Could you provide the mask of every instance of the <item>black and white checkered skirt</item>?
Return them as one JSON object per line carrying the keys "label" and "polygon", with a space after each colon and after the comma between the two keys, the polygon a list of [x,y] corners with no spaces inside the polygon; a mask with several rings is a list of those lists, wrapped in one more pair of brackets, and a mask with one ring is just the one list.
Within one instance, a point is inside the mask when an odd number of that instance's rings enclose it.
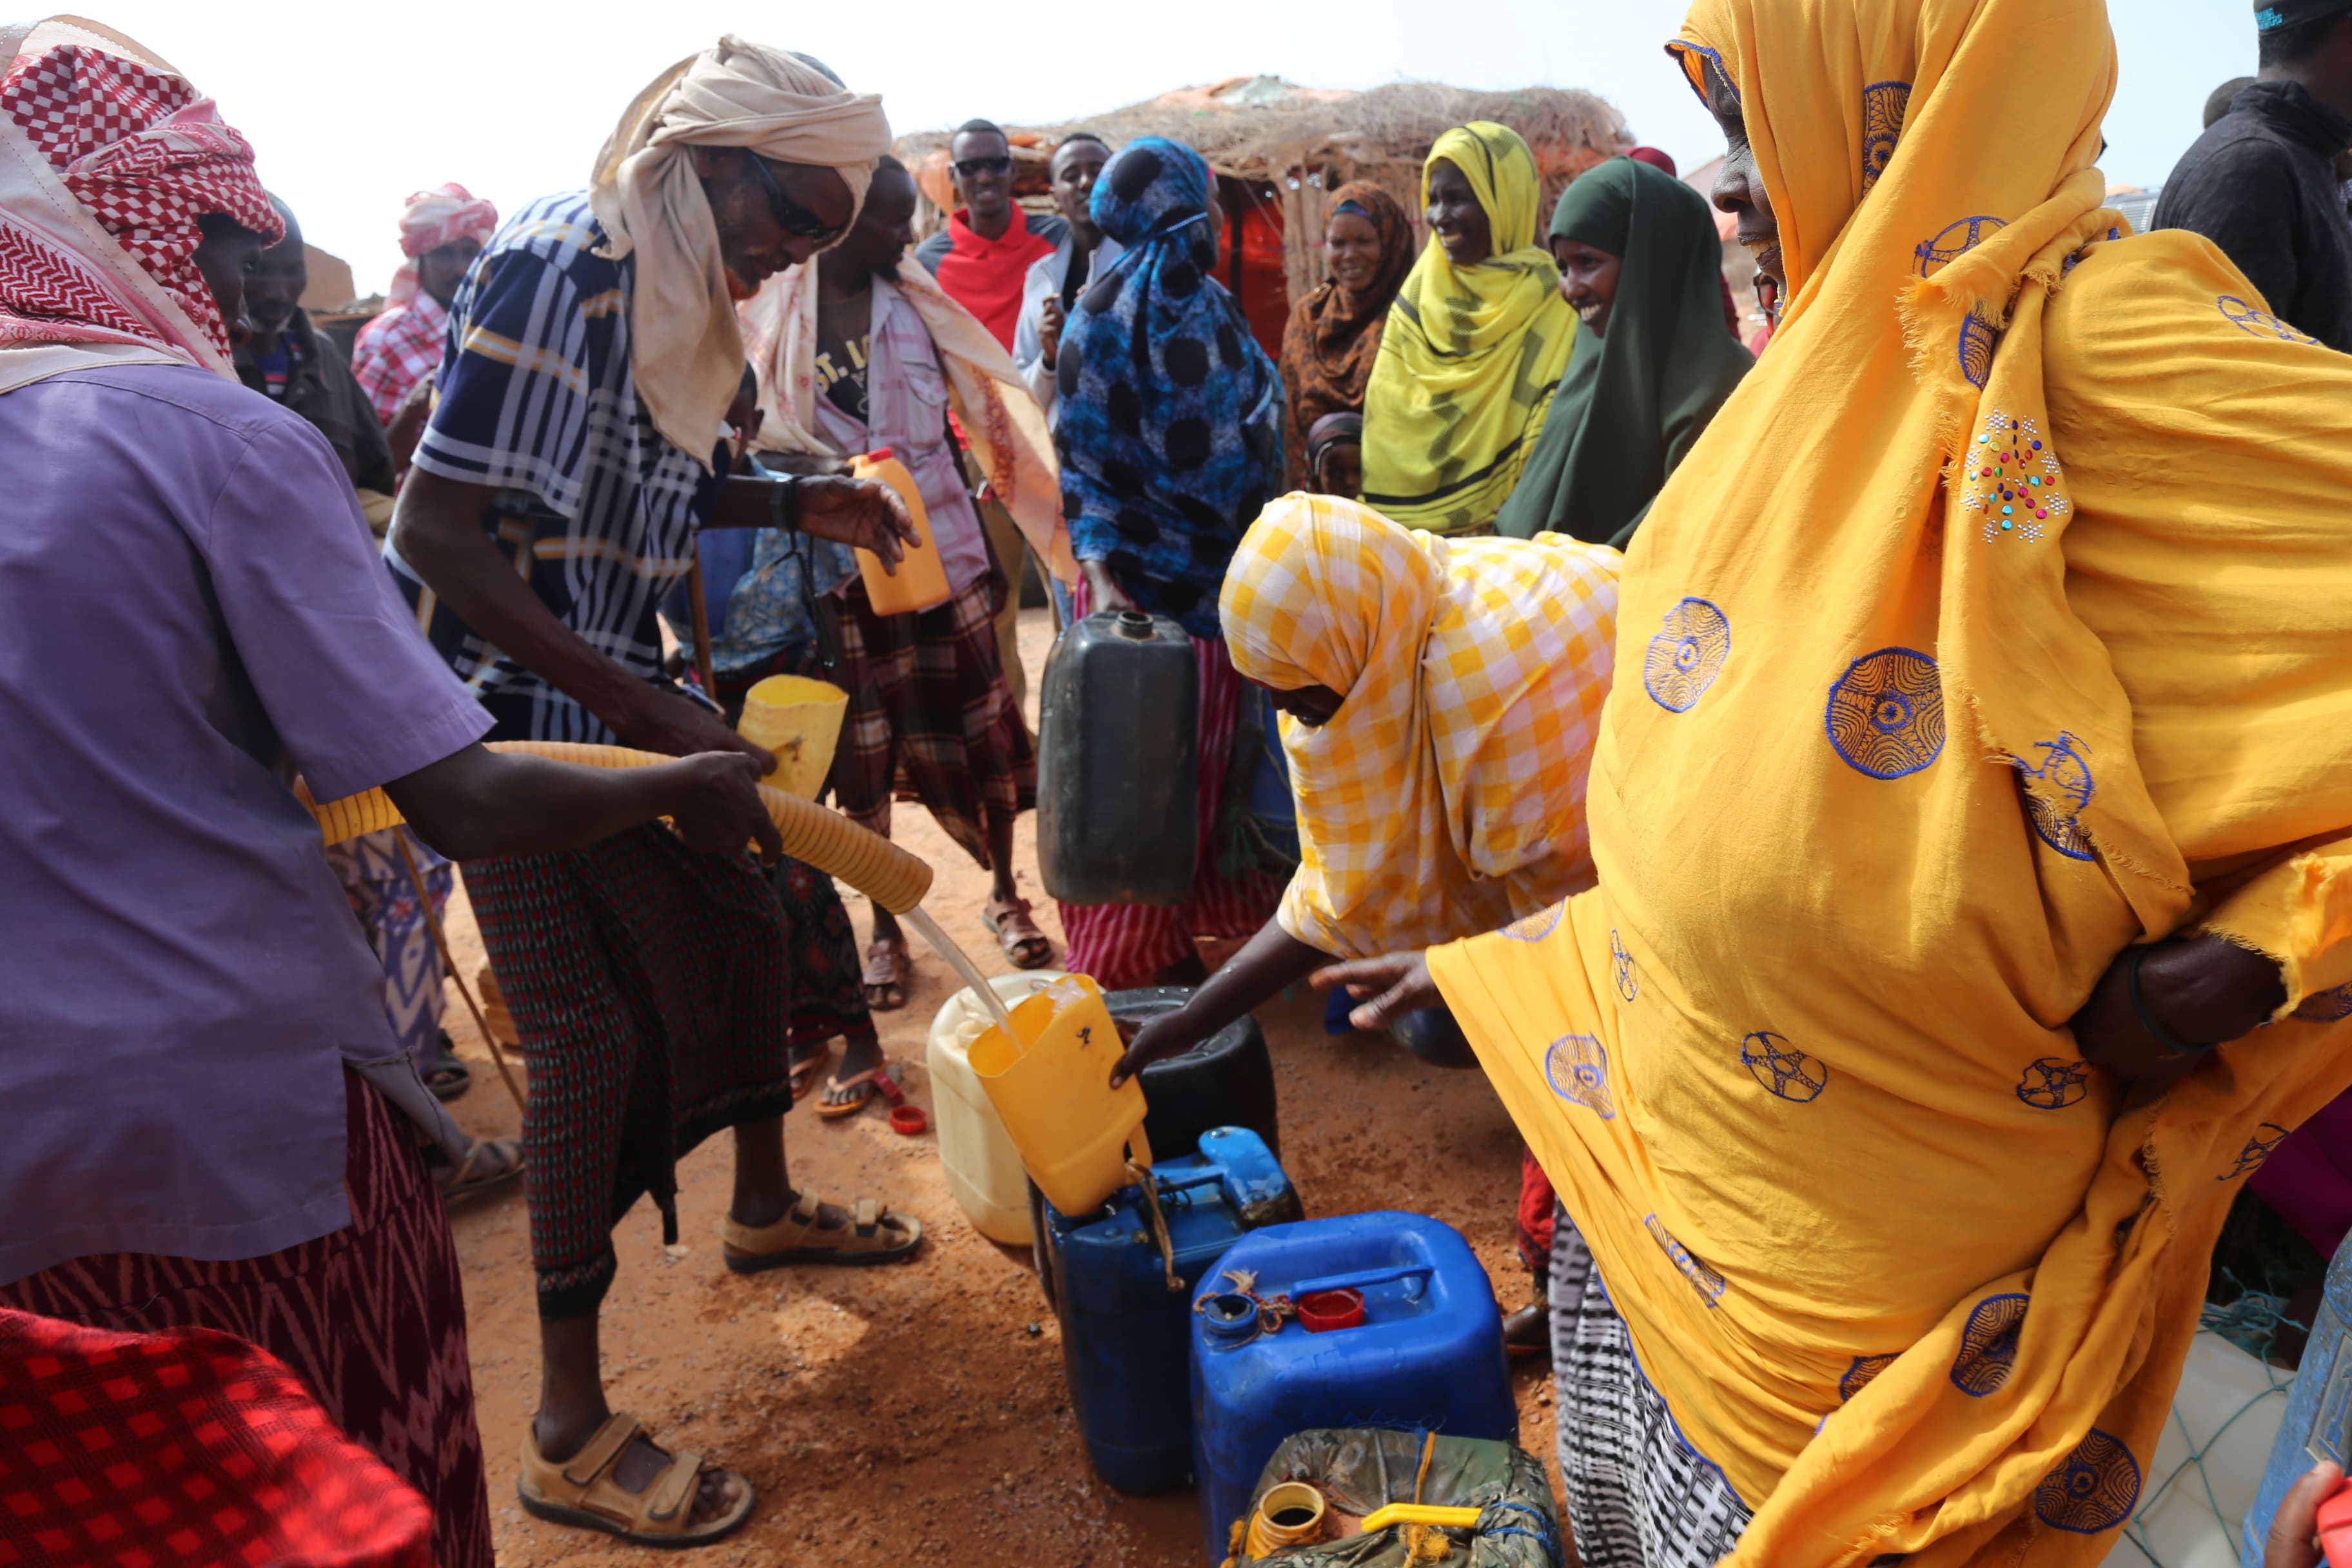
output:
{"label": "black and white checkered skirt", "polygon": [[1586,1568],[1705,1568],[1730,1553],[1749,1521],[1750,1510],[1730,1488],[1720,1468],[1692,1447],[1638,1363],[1625,1322],[1612,1303],[1586,1244],[1563,1209],[1556,1224],[1549,1283],[1559,1432],[1559,1460],[1579,1554]]}

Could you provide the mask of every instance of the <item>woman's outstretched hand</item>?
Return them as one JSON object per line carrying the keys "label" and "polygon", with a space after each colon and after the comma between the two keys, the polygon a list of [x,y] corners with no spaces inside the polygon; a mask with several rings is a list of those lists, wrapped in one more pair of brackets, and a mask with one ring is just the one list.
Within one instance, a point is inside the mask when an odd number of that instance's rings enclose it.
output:
{"label": "woman's outstretched hand", "polygon": [[[2174,1042],[2202,1047],[2242,1037],[2263,1023],[2285,999],[2284,982],[2276,961],[2208,932],[2181,940],[2126,948],[2111,963],[2072,1023],[2079,1048],[2086,1060],[2127,1080],[2168,1080],[2188,1071],[2201,1053],[2176,1051],[2147,1026],[2152,1023]],[[2137,964],[2138,1006],[2132,1000],[2133,970]]]}
{"label": "woman's outstretched hand", "polygon": [[1308,980],[1318,991],[1343,985],[1360,1004],[1349,1015],[1349,1024],[1357,1029],[1369,1031],[1381,1028],[1412,1011],[1445,1005],[1443,998],[1430,973],[1424,951],[1413,951],[1335,964],[1317,970]]}

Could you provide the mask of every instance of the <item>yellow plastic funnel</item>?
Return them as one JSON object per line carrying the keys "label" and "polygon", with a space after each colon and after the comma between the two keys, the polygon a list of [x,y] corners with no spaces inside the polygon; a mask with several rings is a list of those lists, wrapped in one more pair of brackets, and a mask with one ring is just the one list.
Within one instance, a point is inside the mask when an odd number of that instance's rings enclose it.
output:
{"label": "yellow plastic funnel", "polygon": [[773,676],[757,682],[748,691],[738,728],[739,734],[775,753],[777,767],[762,783],[804,800],[815,800],[823,786],[835,752],[848,698],[843,689],[822,680],[794,676]]}
{"label": "yellow plastic funnel", "polygon": [[1020,1041],[1007,1039],[1001,1026],[991,1026],[972,1045],[967,1058],[1032,1178],[1058,1212],[1072,1215],[1091,1213],[1129,1181],[1126,1163],[1130,1143],[1137,1162],[1148,1165],[1152,1158],[1142,1127],[1146,1105],[1139,1079],[1131,1078],[1117,1091],[1109,1088],[1110,1070],[1125,1048],[1097,985],[1088,975],[1067,975],[1027,998],[1011,1010]]}

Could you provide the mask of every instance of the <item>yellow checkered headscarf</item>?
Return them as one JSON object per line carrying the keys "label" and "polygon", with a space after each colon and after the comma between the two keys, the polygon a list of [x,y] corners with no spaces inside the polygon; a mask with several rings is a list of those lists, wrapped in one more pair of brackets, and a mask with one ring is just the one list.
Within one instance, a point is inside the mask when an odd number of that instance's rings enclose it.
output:
{"label": "yellow checkered headscarf", "polygon": [[1245,678],[1280,690],[1318,684],[1344,696],[1339,713],[1319,728],[1285,717],[1281,728],[1297,803],[1302,859],[1276,918],[1298,940],[1349,958],[1483,931],[1553,903],[1592,880],[1584,813],[1587,772],[1612,670],[1618,552],[1548,532],[1531,540],[1449,539],[1397,526],[1360,504],[1296,493],[1269,506],[1239,545],[1219,605],[1234,665]]}

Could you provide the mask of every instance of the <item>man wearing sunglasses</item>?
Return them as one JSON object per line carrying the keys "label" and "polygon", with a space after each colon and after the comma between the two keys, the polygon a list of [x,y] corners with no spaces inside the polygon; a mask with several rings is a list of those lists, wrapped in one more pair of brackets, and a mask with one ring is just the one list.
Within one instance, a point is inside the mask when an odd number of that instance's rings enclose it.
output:
{"label": "man wearing sunglasses", "polygon": [[1067,234],[1067,226],[1058,216],[1029,213],[1014,201],[1013,161],[1006,134],[991,121],[973,119],[960,128],[950,143],[954,184],[961,204],[945,227],[928,237],[917,250],[917,259],[936,277],[945,291],[979,319],[1009,352],[1012,347],[1027,270],[1036,260],[1053,254]]}
{"label": "man wearing sunglasses", "polygon": [[[852,93],[815,61],[731,37],[661,74],[631,105],[596,160],[591,188],[530,203],[495,235],[455,297],[436,407],[400,495],[385,554],[430,638],[493,717],[492,739],[613,742],[670,755],[733,751],[773,762],[665,679],[656,606],[695,560],[699,529],[794,529],[897,559],[914,531],[893,491],[844,477],[731,474],[722,428],[747,363],[734,302],[846,233],[891,135],[877,97]],[[752,1489],[743,1476],[672,1451],[606,1403],[599,1366],[598,1311],[615,1272],[613,1225],[646,1194],[662,1210],[667,1241],[678,1242],[676,1164],[702,1140],[731,1129],[735,1178],[719,1252],[740,1273],[809,1259],[870,1263],[913,1253],[922,1227],[881,1205],[825,1203],[787,1175],[782,1118],[792,1103],[787,1035],[794,992],[791,921],[761,870],[742,856],[696,855],[667,829],[647,825],[569,853],[468,861],[466,883],[499,988],[531,1059],[528,1199],[542,1344],[541,1402],[523,1445],[520,1500],[537,1517],[670,1547],[717,1540],[749,1517]],[[692,1215],[706,1237],[719,1215]]]}
{"label": "man wearing sunglasses", "polygon": [[[1068,236],[1068,225],[1057,216],[1027,212],[1014,201],[1014,166],[1008,137],[992,121],[975,119],[960,127],[950,144],[954,183],[962,205],[916,249],[916,259],[937,279],[943,291],[971,313],[1009,352],[1013,345],[1029,268],[1039,259],[1054,255]],[[982,523],[999,560],[1010,574],[1013,588],[995,617],[1001,665],[1017,710],[1026,699],[1026,679],[1018,645],[1019,586],[1025,577],[1027,555],[1021,533],[1003,506],[985,497],[979,504]]]}

